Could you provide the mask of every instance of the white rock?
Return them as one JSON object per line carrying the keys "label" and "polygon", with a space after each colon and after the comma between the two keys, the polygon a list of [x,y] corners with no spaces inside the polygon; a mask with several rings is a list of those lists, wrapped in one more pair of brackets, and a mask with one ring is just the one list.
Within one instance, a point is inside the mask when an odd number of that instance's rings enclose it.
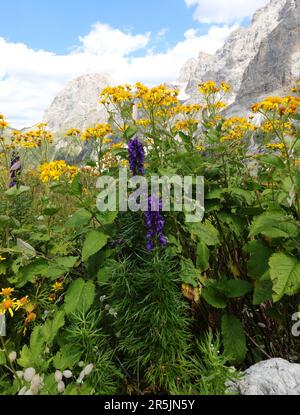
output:
{"label": "white rock", "polygon": [[277,358],[261,362],[251,367],[246,371],[244,376],[241,380],[234,382],[230,382],[230,389],[242,395],[300,395],[300,364],[290,363],[282,358]]}

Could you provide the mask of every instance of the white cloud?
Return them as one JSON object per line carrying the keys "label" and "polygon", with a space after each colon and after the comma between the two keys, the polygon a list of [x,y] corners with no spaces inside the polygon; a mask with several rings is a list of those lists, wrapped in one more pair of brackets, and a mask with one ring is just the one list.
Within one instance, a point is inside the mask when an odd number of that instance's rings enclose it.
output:
{"label": "white cloud", "polygon": [[[184,39],[172,48],[168,49],[165,53],[156,53],[152,51],[149,45],[151,38],[149,33],[135,35],[123,32],[108,25],[98,23],[92,27],[90,34],[79,39],[79,46],[73,49],[71,53],[64,55],[57,55],[51,52],[41,50],[35,51],[21,43],[11,43],[0,37],[0,54],[1,58],[0,75],[0,112],[5,113],[11,124],[19,128],[32,125],[41,120],[44,112],[58,92],[64,87],[66,83],[77,76],[87,73],[106,73],[118,82],[131,82],[142,81],[149,85],[165,81],[168,82],[173,81],[177,78],[179,71],[187,59],[197,55],[201,50],[208,53],[214,53],[224,42],[230,33],[237,26],[212,26],[206,35],[199,35],[197,30],[191,29],[184,34]],[[131,56],[132,52],[145,51],[137,56]]]}
{"label": "white cloud", "polygon": [[224,23],[232,23],[243,19],[252,15],[257,9],[266,5],[270,0],[185,0],[187,7],[196,6],[196,10],[194,14],[194,19],[202,23],[215,23],[219,24]]}

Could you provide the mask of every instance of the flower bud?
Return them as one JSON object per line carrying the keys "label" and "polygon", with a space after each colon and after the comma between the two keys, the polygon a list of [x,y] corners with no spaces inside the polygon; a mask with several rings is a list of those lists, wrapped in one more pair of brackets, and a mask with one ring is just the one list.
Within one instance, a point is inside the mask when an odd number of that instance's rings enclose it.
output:
{"label": "flower bud", "polygon": [[93,370],[94,366],[93,364],[91,364],[87,365],[84,369],[84,372],[86,376],[90,375]]}
{"label": "flower bud", "polygon": [[31,382],[31,381],[36,373],[35,369],[33,368],[27,368],[24,372],[24,380],[27,382]]}
{"label": "flower bud", "polygon": [[63,376],[67,379],[70,379],[73,375],[71,371],[70,370],[66,370],[63,372]]}
{"label": "flower bud", "polygon": [[14,362],[15,361],[17,357],[17,353],[15,351],[11,351],[13,352],[9,353],[9,357],[8,355],[10,362]]}
{"label": "flower bud", "polygon": [[59,381],[61,382],[58,382],[57,389],[59,393],[63,393],[65,389],[65,385],[63,381]]}
{"label": "flower bud", "polygon": [[61,380],[62,382],[63,375],[61,371],[57,370],[55,373],[55,379],[58,384]]}

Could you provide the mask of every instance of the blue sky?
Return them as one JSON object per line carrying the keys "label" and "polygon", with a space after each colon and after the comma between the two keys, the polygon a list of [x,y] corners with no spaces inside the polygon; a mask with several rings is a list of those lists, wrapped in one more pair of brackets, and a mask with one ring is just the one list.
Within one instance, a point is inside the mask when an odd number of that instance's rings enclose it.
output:
{"label": "blue sky", "polygon": [[[168,28],[167,39],[167,44],[173,46],[182,39],[182,34],[189,28],[201,29],[204,33],[209,25],[201,25],[194,20],[192,10],[187,8],[183,0],[153,0],[149,1],[141,0],[88,0],[84,1],[80,0],[10,0],[1,4],[1,20],[0,35],[13,42],[23,42],[33,49],[46,49],[60,54],[68,52],[70,47],[78,43],[78,36],[85,36],[95,22],[104,22],[125,31],[129,30],[133,33],[141,33],[149,31],[157,33],[164,28]],[[158,43],[157,48],[161,50],[167,45]]]}
{"label": "blue sky", "polygon": [[0,47],[0,112],[5,114],[12,125],[18,128],[35,124],[43,118],[43,113],[60,90],[71,80],[86,73],[101,73],[109,75],[114,83],[144,81],[147,85],[176,81],[182,67],[188,59],[197,57],[200,51],[213,54],[222,46],[232,31],[248,23],[254,11],[266,4],[268,0],[104,0],[11,0],[1,2]]}

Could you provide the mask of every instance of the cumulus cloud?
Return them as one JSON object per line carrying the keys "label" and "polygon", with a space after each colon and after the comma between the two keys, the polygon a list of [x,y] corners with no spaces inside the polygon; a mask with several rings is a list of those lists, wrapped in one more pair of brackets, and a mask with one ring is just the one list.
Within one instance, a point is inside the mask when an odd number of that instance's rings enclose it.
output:
{"label": "cumulus cloud", "polygon": [[202,23],[218,23],[216,24],[225,23],[230,23],[242,20],[246,17],[251,16],[257,9],[266,5],[270,0],[198,0],[185,0],[187,7],[196,6],[196,10],[194,14],[194,19]]}
{"label": "cumulus cloud", "polygon": [[[113,28],[106,24],[96,23],[85,37],[79,37],[79,44],[68,54],[60,55],[44,50],[32,50],[26,44],[9,42],[0,37],[0,54],[1,58],[0,75],[0,112],[6,114],[11,124],[19,128],[32,125],[41,120],[43,116],[43,112],[49,105],[54,97],[65,85],[69,81],[76,77],[86,73],[103,73],[108,74],[117,82],[131,82],[142,81],[149,85],[164,81],[168,82],[176,80],[180,69],[187,59],[197,55],[201,51],[213,53],[221,47],[230,33],[236,26],[212,26],[206,35],[199,34],[197,30],[191,29],[186,32],[182,41],[164,53],[155,53],[150,48],[151,37],[150,33],[138,34],[126,33],[118,29]],[[139,50],[138,56],[133,55]]]}

